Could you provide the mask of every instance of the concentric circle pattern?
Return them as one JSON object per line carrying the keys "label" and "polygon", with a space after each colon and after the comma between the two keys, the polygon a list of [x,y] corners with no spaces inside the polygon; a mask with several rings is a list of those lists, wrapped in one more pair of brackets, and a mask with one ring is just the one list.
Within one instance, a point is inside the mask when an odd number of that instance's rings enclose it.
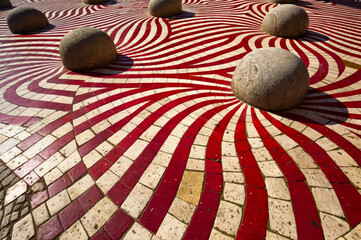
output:
{"label": "concentric circle pattern", "polygon": [[[51,25],[44,30],[26,35],[12,35],[7,27],[6,17],[10,9],[0,11],[0,158],[21,180],[17,186],[24,182],[30,187],[41,181],[46,182],[46,190],[31,196],[31,214],[13,225],[12,236],[52,239],[58,237],[62,239],[294,239],[361,239],[361,2],[345,0],[330,2],[308,0],[296,2],[309,14],[310,24],[308,35],[297,39],[279,38],[262,33],[261,27],[264,15],[277,5],[264,0],[183,0],[183,14],[169,18],[149,17],[147,10],[148,0],[116,0],[104,5],[86,5],[77,0],[19,0],[12,1],[14,6],[31,6],[44,12]],[[251,51],[265,47],[283,48],[297,54],[307,66],[311,79],[307,98],[299,108],[285,112],[266,112],[244,104],[233,95],[230,87],[233,71],[242,57]],[[58,51],[59,41],[69,31],[79,27],[95,27],[107,33],[114,40],[118,54],[117,59],[107,67],[77,74],[63,68]],[[27,189],[14,187],[6,192],[5,205],[18,197]]]}

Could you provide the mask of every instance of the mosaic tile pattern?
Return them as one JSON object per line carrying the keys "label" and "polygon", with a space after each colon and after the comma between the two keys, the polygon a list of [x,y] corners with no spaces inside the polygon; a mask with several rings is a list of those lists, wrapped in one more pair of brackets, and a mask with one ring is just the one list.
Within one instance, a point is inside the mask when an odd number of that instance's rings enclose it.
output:
{"label": "mosaic tile pattern", "polygon": [[[51,25],[45,30],[25,35],[12,35],[6,26],[7,9],[0,12],[0,159],[9,171],[17,176],[17,182],[5,192],[2,209],[17,202],[20,195],[27,193],[31,207],[30,214],[21,214],[4,236],[15,239],[184,239],[361,239],[361,234],[361,83],[361,3],[354,1],[298,1],[297,5],[306,9],[310,19],[310,31],[305,37],[293,40],[266,35],[261,30],[262,18],[276,5],[263,0],[183,0],[183,14],[170,18],[153,18],[147,14],[147,0],[117,0],[105,5],[85,5],[79,0],[58,1],[52,0],[17,0],[12,5],[35,7],[45,13]],[[298,108],[291,111],[274,113],[262,111],[242,103],[233,96],[230,86],[233,71],[239,60],[249,52],[262,47],[276,47],[286,49],[298,55],[307,66],[311,77],[311,85],[305,102]],[[83,26],[95,27],[105,31],[115,42],[119,55],[114,63],[105,68],[79,73],[64,70],[57,50],[62,36],[70,30]],[[46,189],[28,190],[42,182]]]}

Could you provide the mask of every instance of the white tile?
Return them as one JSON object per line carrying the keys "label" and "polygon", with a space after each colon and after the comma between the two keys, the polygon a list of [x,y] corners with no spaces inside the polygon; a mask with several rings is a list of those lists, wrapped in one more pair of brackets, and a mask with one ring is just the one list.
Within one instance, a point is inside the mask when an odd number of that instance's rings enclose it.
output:
{"label": "white tile", "polygon": [[180,240],[182,237],[186,229],[187,225],[176,219],[176,218],[169,214],[167,214],[164,219],[158,230],[156,235],[163,239],[167,239]]}
{"label": "white tile", "polygon": [[132,189],[132,191],[131,192],[124,202],[121,206],[121,208],[125,210],[130,215],[135,218],[138,218],[140,214],[146,206],[146,205],[150,199],[153,193],[154,192],[150,189],[139,183]]}
{"label": "white tile", "polygon": [[95,182],[94,181],[92,177],[88,174],[87,174],[75,183],[70,186],[67,190],[71,199],[73,200],[77,198],[92,186],[93,186]]}
{"label": "white tile", "polygon": [[269,196],[273,198],[277,198],[287,200],[291,200],[290,193],[286,184],[285,180],[282,178],[269,178],[269,177],[265,180],[267,192]]}
{"label": "white tile", "polygon": [[193,205],[183,200],[176,197],[177,198],[174,198],[173,202],[168,212],[172,214],[181,221],[187,223],[189,223],[194,212],[196,207]]}
{"label": "white tile", "polygon": [[234,204],[221,200],[217,213],[214,225],[214,227],[218,229],[231,235],[236,235],[237,232],[242,219],[242,208]]}
{"label": "white tile", "polygon": [[316,205],[319,211],[321,211],[332,214],[337,216],[344,217],[344,214],[341,206],[336,195],[336,194],[333,189],[322,188],[318,188],[314,187],[315,188],[312,188],[313,197],[314,195]]}
{"label": "white tile", "polygon": [[153,164],[150,164],[143,174],[139,181],[141,183],[153,189],[155,189],[163,175],[165,168],[161,166]]}
{"label": "white tile", "polygon": [[135,222],[129,231],[128,231],[123,240],[150,240],[152,237],[152,233],[150,232],[145,228],[139,224],[140,223]]}
{"label": "white tile", "polygon": [[43,203],[33,210],[32,213],[34,220],[36,226],[38,226],[45,222],[45,221],[49,219],[49,215],[47,210],[46,205],[47,204]]}
{"label": "white tile", "polygon": [[258,162],[258,164],[263,174],[268,177],[283,177],[283,175],[276,163],[277,162],[271,161],[268,161],[264,162]]}
{"label": "white tile", "polygon": [[48,200],[47,200],[46,204],[48,208],[50,213],[52,216],[57,213],[65,207],[71,203],[71,201],[68,194],[67,194],[66,190],[63,190]]}
{"label": "white tile", "polygon": [[245,201],[245,189],[244,185],[231,183],[226,182],[224,187],[223,194],[225,200],[232,202],[237,204],[244,205]]}
{"label": "white tile", "polygon": [[17,240],[26,240],[31,238],[35,234],[33,220],[31,214],[28,214],[23,218],[15,223],[14,227],[13,228],[12,238],[10,239]]}
{"label": "white tile", "polygon": [[326,240],[336,239],[350,230],[350,228],[347,222],[337,217],[324,213],[320,212],[320,215],[321,223],[324,235]]}
{"label": "white tile", "polygon": [[96,183],[102,191],[103,193],[107,193],[114,185],[120,178],[111,171],[106,171],[96,182]]}
{"label": "white tile", "polygon": [[81,223],[83,224],[84,228],[90,237],[94,235],[98,230],[102,228],[102,227],[118,209],[118,207],[110,200],[106,197],[102,199],[91,208],[81,219]]}
{"label": "white tile", "polygon": [[9,188],[7,189],[4,202],[4,206],[5,206],[16,199],[24,193],[25,193],[27,189],[27,185],[22,179],[15,184]]}
{"label": "white tile", "polygon": [[297,237],[296,225],[292,205],[290,202],[268,198],[269,214],[270,229],[279,233],[292,239],[296,239]]}
{"label": "white tile", "polygon": [[61,235],[59,239],[62,240],[69,240],[74,239],[81,240],[85,240],[89,239],[87,234],[82,225],[80,221],[77,221],[69,228],[64,232]]}

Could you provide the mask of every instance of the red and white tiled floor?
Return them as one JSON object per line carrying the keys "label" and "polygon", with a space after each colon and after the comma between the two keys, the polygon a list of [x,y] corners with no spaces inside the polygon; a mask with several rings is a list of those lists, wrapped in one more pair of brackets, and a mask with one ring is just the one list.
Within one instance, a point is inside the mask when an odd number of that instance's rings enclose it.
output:
{"label": "red and white tiled floor", "polygon": [[[30,6],[44,11],[51,25],[48,29],[27,35],[12,35],[7,27],[6,16],[10,10],[0,10],[0,166],[0,201],[0,238],[25,239],[174,239],[318,239],[361,240],[361,2],[349,0],[338,0],[331,2],[309,0],[297,2],[309,13],[310,30],[307,36],[294,40],[268,36],[261,31],[262,17],[276,5],[264,0],[183,0],[183,13],[176,17],[165,19],[152,17],[147,14],[147,0],[115,0],[106,5],[85,6],[81,0],[12,0],[14,6]],[[232,95],[230,83],[235,66],[244,55],[253,50],[268,46],[286,49],[298,55],[307,66],[311,77],[311,85],[306,99],[302,106],[291,111],[274,113],[262,111],[242,103]],[[107,67],[87,72],[77,73],[63,69],[58,52],[59,41],[67,31],[84,26],[96,27],[106,32],[115,42],[119,55],[116,61]]]}

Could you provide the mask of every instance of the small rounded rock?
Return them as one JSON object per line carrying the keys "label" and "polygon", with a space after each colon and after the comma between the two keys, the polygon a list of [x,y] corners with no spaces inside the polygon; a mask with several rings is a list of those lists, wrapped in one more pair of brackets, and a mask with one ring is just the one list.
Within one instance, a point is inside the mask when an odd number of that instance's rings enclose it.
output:
{"label": "small rounded rock", "polygon": [[171,17],[179,14],[182,13],[182,5],[181,0],[150,0],[148,6],[148,11],[150,15],[157,17]]}
{"label": "small rounded rock", "polygon": [[89,27],[82,27],[69,32],[62,39],[59,46],[59,50],[61,59],[65,68],[72,70],[85,70],[95,68],[103,67],[109,64],[115,60],[117,56],[117,51],[114,43],[112,39],[104,32],[98,29]]}
{"label": "small rounded rock", "polygon": [[49,23],[45,15],[40,11],[34,8],[26,7],[18,7],[10,11],[10,12],[7,17],[7,23],[9,28],[12,33],[17,34],[25,33],[40,30],[48,26],[50,24]]}
{"label": "small rounded rock", "polygon": [[279,37],[294,38],[304,36],[308,31],[309,23],[309,19],[307,14],[305,10],[295,5],[285,4],[287,5],[280,5],[274,8],[268,13],[266,15],[263,21],[262,26],[262,30],[267,33],[271,35]]}
{"label": "small rounded rock", "polygon": [[231,86],[235,96],[244,102],[261,109],[271,111],[280,111],[289,110],[298,106],[302,103],[307,94],[309,83],[309,75],[306,66],[298,56],[288,51],[277,48],[263,48],[254,51],[246,55],[237,66],[233,75]]}

